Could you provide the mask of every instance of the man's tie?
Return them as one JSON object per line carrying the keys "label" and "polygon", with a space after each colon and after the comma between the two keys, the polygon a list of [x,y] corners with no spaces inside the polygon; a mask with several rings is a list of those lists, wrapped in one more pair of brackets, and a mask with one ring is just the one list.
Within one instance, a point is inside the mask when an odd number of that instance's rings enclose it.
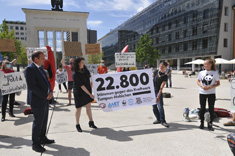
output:
{"label": "man's tie", "polygon": [[48,86],[48,90],[51,91],[50,84],[45,74],[44,73],[43,69],[40,67],[39,66],[39,70],[42,75]]}

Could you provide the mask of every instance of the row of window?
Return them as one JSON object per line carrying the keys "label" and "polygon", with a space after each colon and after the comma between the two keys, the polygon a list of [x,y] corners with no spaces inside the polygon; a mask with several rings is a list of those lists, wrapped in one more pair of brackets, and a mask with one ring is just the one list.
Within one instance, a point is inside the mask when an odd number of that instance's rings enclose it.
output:
{"label": "row of window", "polygon": [[22,33],[16,32],[15,31],[15,35],[27,35],[27,33],[21,32]]}
{"label": "row of window", "polygon": [[[207,49],[208,47],[208,39],[203,39],[202,42],[202,49]],[[192,44],[192,50],[197,50],[198,48],[198,43],[197,41],[193,41]],[[223,45],[225,48],[228,47],[228,39],[226,38],[225,37]],[[188,43],[184,43],[183,46],[183,50],[186,51],[187,51],[189,47],[188,48]],[[175,48],[175,52],[179,52],[180,48],[180,45],[176,45]],[[172,51],[172,46],[169,46],[168,49],[168,53],[171,53]],[[166,53],[166,48],[163,48],[162,50],[162,54]]]}
{"label": "row of window", "polygon": [[23,40],[27,40],[27,37],[16,37],[16,39],[17,39],[20,40],[18,39]]}
{"label": "row of window", "polygon": [[[27,30],[25,26],[25,28],[22,26],[18,27],[20,26],[16,26],[15,25],[15,30]],[[10,26],[10,30],[12,30],[14,27],[14,26]]]}

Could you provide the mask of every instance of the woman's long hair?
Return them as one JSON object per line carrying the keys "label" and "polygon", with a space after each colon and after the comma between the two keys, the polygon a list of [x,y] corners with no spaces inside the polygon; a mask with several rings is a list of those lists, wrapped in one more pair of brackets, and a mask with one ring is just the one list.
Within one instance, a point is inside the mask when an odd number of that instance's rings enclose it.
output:
{"label": "woman's long hair", "polygon": [[72,71],[77,72],[81,71],[80,66],[79,68],[79,64],[82,60],[86,60],[82,57],[79,57],[75,59],[72,65]]}
{"label": "woman's long hair", "polygon": [[217,69],[216,68],[216,64],[214,63],[216,63],[214,59],[209,58],[204,61],[208,61],[212,66],[211,65],[211,70],[216,71]]}

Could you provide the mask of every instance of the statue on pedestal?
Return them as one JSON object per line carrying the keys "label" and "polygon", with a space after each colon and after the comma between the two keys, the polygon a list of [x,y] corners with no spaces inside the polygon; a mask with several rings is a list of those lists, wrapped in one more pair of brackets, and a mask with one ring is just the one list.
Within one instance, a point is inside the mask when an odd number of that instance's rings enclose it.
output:
{"label": "statue on pedestal", "polygon": [[51,0],[52,10],[55,11],[63,11],[63,0]]}

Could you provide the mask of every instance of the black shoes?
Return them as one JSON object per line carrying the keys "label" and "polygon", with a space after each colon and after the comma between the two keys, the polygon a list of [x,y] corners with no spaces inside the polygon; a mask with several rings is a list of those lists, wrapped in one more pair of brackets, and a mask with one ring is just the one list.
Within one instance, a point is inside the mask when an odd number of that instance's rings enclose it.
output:
{"label": "black shoes", "polygon": [[12,113],[9,113],[10,118],[11,117],[15,117],[16,116]]}
{"label": "black shoes", "polygon": [[75,126],[77,127],[76,128],[78,132],[83,132],[80,126],[80,124],[79,124]]}
{"label": "black shoes", "polygon": [[208,130],[210,131],[214,131],[214,128],[212,127],[212,123],[208,123]]}
{"label": "black shoes", "polygon": [[40,140],[40,144],[50,144],[55,143],[55,140],[51,140],[47,138],[45,139],[41,141]]}
{"label": "black shoes", "polygon": [[154,124],[160,124],[161,122],[157,120],[152,123]]}
{"label": "black shoes", "polygon": [[15,101],[14,104],[15,105],[20,106],[18,105],[22,105],[21,104]]}
{"label": "black shoes", "polygon": [[5,121],[5,117],[2,117],[1,120],[1,122],[4,122]]}
{"label": "black shoes", "polygon": [[200,126],[199,127],[200,129],[204,129],[204,122],[201,122]]}
{"label": "black shoes", "polygon": [[92,128],[97,129],[97,128],[94,123],[94,121],[89,121],[89,127]]}
{"label": "black shoes", "polygon": [[36,152],[42,153],[45,152],[46,149],[40,145],[38,144],[33,144],[32,149]]}
{"label": "black shoes", "polygon": [[167,128],[169,128],[169,126],[166,122],[162,122],[164,123],[160,123]]}

